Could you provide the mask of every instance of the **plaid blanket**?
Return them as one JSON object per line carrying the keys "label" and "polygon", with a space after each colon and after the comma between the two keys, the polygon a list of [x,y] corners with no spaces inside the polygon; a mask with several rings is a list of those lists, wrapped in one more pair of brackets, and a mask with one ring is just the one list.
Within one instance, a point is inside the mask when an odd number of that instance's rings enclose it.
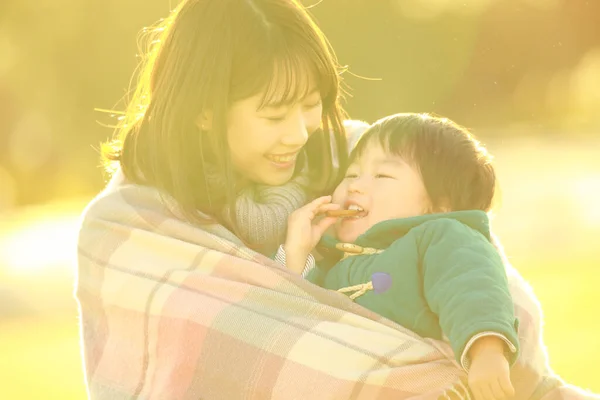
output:
{"label": "plaid blanket", "polygon": [[[80,308],[83,351],[89,396],[93,399],[369,399],[400,399],[469,398],[465,374],[454,360],[450,347],[445,343],[423,338],[355,304],[344,295],[319,288],[282,268],[273,261],[242,246],[236,238],[222,226],[212,225],[199,228],[183,221],[169,200],[152,189],[115,181],[89,205],[83,216],[78,245],[78,276],[76,294]],[[508,270],[520,322],[522,357],[513,369],[513,379],[519,398],[542,398],[546,400],[586,397],[586,393],[567,386],[552,376],[540,338],[540,310],[530,289],[514,270]]]}

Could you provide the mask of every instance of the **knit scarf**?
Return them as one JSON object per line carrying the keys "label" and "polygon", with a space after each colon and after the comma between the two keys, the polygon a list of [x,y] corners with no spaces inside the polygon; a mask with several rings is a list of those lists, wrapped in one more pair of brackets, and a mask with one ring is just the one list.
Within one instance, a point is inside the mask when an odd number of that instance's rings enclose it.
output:
{"label": "knit scarf", "polygon": [[[308,197],[306,191],[309,179],[306,172],[302,172],[281,186],[272,186],[254,183],[249,184],[242,189],[237,196],[233,210],[229,207],[223,207],[222,216],[230,225],[235,220],[240,239],[255,250],[266,255],[271,255],[285,239],[286,234],[288,217],[292,212],[306,204]],[[215,190],[222,191],[225,187],[225,180],[215,168],[206,168],[208,190]]]}

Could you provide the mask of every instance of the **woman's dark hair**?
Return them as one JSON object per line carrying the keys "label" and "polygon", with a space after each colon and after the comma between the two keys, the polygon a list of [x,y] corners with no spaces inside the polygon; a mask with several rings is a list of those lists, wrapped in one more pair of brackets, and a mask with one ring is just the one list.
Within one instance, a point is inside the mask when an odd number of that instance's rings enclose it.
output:
{"label": "woman's dark hair", "polygon": [[[142,64],[134,94],[118,129],[116,139],[103,146],[103,156],[108,169],[120,166],[127,178],[133,182],[153,186],[173,197],[191,220],[200,223],[209,222],[199,216],[198,210],[222,222],[221,209],[227,205],[233,207],[240,178],[234,171],[230,158],[226,134],[226,113],[233,102],[264,92],[263,105],[281,104],[302,99],[311,88],[305,84],[308,79],[296,79],[311,74],[316,80],[323,102],[322,127],[308,139],[303,156],[298,162],[296,173],[308,165],[311,187],[315,195],[333,190],[339,169],[347,165],[347,148],[343,124],[343,111],[339,103],[340,71],[332,49],[323,34],[297,0],[184,0],[168,17],[150,30],[149,46]],[[213,188],[207,190],[207,164],[229,183],[220,192]],[[201,132],[197,125],[198,118],[207,112],[213,116],[210,132]]]}

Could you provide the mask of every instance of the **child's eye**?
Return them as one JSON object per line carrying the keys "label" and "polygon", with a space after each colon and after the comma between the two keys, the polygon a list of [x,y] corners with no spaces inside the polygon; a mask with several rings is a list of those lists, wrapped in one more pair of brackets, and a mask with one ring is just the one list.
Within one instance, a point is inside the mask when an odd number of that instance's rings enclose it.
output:
{"label": "child's eye", "polygon": [[376,174],[375,177],[378,178],[387,178],[394,179],[394,177],[390,175],[384,174]]}
{"label": "child's eye", "polygon": [[358,177],[359,176],[355,173],[347,173],[345,177],[345,178],[349,179],[353,179]]}

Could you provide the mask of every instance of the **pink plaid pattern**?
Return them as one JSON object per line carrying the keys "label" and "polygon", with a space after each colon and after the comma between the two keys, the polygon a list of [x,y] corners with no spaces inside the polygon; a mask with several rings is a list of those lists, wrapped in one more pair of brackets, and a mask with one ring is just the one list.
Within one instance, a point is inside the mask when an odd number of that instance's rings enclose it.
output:
{"label": "pink plaid pattern", "polygon": [[[362,400],[391,399],[470,399],[465,386],[466,377],[446,343],[423,338],[359,306],[343,295],[320,288],[281,268],[273,261],[242,246],[221,226],[194,227],[178,217],[172,206],[163,202],[155,190],[133,185],[113,184],[88,206],[83,217],[78,246],[78,277],[76,293],[80,305],[83,351],[90,399],[138,399],[351,399]],[[513,379],[520,399],[531,398],[536,389],[544,400],[591,397],[586,393],[579,395],[556,379],[548,390],[539,390],[542,377],[552,376],[540,338],[540,310],[525,282],[509,268],[509,277],[521,326],[522,356],[513,370]]]}

